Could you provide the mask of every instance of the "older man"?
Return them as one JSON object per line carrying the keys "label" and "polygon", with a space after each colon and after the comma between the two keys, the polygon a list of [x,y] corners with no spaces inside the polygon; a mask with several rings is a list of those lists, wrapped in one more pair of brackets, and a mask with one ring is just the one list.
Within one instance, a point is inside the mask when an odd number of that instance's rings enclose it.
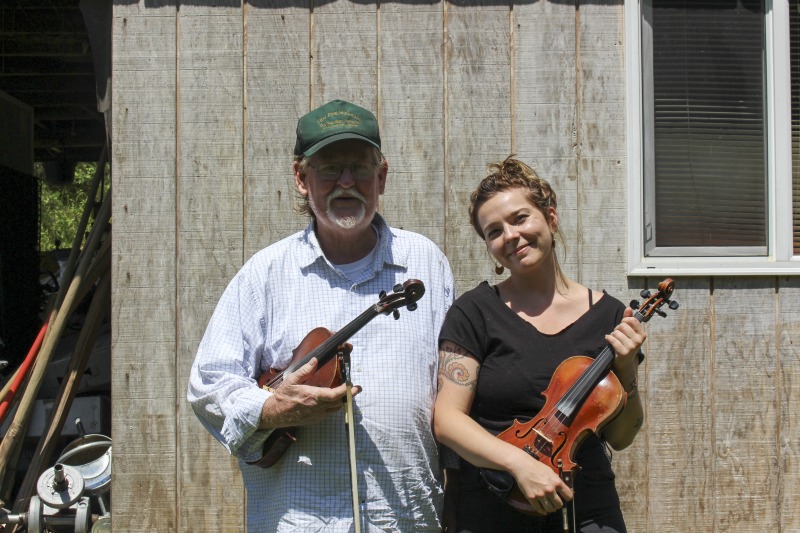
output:
{"label": "older man", "polygon": [[[335,99],[299,119],[293,169],[301,210],[312,218],[307,228],[259,251],[240,270],[223,293],[199,347],[189,381],[188,398],[201,423],[238,459],[247,491],[248,531],[353,531],[353,515],[359,514],[361,531],[438,531],[442,498],[436,449],[431,427],[437,364],[437,338],[443,318],[453,299],[453,279],[447,260],[435,244],[421,235],[389,227],[377,211],[378,201],[386,186],[388,165],[382,154],[378,123],[372,112],[348,102]],[[318,327],[339,331],[379,300],[378,294],[410,279],[422,280],[426,292],[412,313],[402,309],[399,321],[380,313],[349,338],[353,392],[357,505],[353,500],[348,442],[342,411],[346,386],[310,386],[309,382],[321,365],[314,359],[298,367],[274,387],[259,388],[256,378],[272,369],[281,371],[291,364],[294,351],[309,332]],[[268,436],[292,425],[298,428],[291,443],[272,466],[262,469]]]}

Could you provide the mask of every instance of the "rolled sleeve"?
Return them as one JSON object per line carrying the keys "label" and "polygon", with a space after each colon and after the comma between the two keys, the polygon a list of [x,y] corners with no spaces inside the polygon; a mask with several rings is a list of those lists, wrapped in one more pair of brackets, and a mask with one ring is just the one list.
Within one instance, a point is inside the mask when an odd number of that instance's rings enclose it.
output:
{"label": "rolled sleeve", "polygon": [[231,415],[225,418],[221,431],[222,437],[231,453],[246,461],[253,461],[261,458],[263,443],[272,430],[258,430],[262,407],[271,394],[265,390],[258,388],[250,387],[245,389],[241,389],[235,400],[231,402]]}
{"label": "rolled sleeve", "polygon": [[190,377],[187,397],[197,417],[206,429],[233,455],[245,460],[253,460],[260,457],[261,448],[270,431],[258,429],[263,405],[272,394],[258,387],[256,382],[252,379],[218,370],[204,370],[203,365],[195,364]]}
{"label": "rolled sleeve", "polygon": [[214,312],[199,347],[190,375],[187,398],[200,422],[233,455],[245,460],[260,458],[261,448],[270,431],[258,429],[263,405],[272,393],[259,387],[256,381],[263,344],[263,332],[257,299],[245,275],[240,272],[227,287]]}

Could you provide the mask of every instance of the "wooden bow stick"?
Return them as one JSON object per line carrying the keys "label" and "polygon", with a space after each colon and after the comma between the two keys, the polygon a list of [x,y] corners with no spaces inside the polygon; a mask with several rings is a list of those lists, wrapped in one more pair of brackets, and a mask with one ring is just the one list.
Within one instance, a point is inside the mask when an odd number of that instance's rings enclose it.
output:
{"label": "wooden bow stick", "polygon": [[354,414],[351,375],[350,371],[351,367],[349,355],[344,362],[344,369],[346,389],[346,400],[344,408],[345,410],[344,416],[348,434],[348,443],[350,463],[350,470],[354,525],[355,533],[360,533],[361,529],[360,510],[358,492],[354,428],[355,423]]}

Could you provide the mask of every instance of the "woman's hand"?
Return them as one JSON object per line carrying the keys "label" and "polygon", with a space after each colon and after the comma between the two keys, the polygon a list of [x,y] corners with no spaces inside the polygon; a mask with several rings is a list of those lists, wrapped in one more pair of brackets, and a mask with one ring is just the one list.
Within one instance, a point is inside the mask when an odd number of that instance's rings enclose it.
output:
{"label": "woman's hand", "polygon": [[531,457],[524,451],[516,449],[521,455],[511,472],[515,479],[520,490],[529,501],[536,512],[543,515],[552,513],[562,508],[566,502],[571,501],[573,497],[573,492],[553,470]]}
{"label": "woman's hand", "polygon": [[[638,359],[637,355],[647,336],[642,323],[633,316],[633,310],[629,307],[624,310],[624,316],[622,320],[612,333],[605,336],[606,341],[615,349],[616,355],[613,367],[615,373],[620,379],[627,392],[629,392],[629,384],[635,382],[638,365]],[[631,376],[631,380],[623,379]]]}

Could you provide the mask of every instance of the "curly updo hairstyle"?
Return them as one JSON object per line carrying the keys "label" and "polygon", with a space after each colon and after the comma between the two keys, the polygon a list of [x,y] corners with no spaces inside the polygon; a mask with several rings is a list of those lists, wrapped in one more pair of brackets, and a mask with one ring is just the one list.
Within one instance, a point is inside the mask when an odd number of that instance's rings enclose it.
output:
{"label": "curly updo hairstyle", "polygon": [[[557,210],[557,199],[556,194],[549,183],[538,175],[533,169],[523,162],[515,158],[514,153],[500,163],[490,163],[487,167],[488,174],[481,181],[470,197],[469,214],[471,224],[481,239],[485,240],[485,236],[479,225],[477,218],[480,207],[498,193],[515,188],[523,189],[529,202],[540,210],[548,221],[547,209],[551,207]],[[554,239],[553,247],[557,239],[563,247],[565,243],[561,229],[557,226],[552,229]],[[553,251],[553,258],[558,276],[566,284],[566,279],[559,265],[557,255]]]}

